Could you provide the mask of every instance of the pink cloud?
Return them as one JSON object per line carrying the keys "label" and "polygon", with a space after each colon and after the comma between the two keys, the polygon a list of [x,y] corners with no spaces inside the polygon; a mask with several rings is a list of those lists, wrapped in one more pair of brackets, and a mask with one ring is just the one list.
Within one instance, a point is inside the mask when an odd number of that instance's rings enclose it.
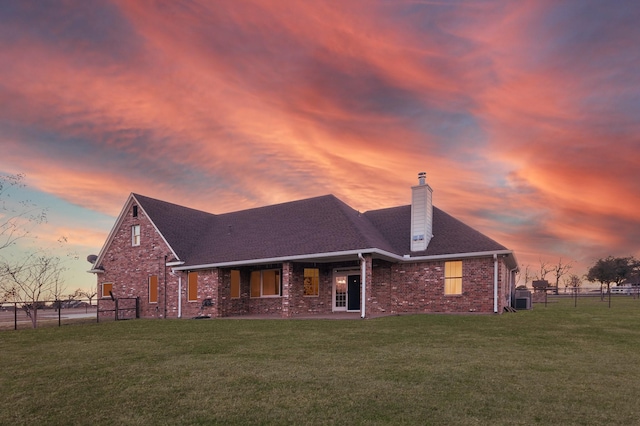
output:
{"label": "pink cloud", "polygon": [[[631,226],[638,223],[639,187],[634,177],[639,165],[637,110],[621,108],[621,101],[637,99],[622,82],[638,80],[612,79],[596,58],[616,61],[620,50],[629,50],[634,30],[620,29],[611,42],[599,39],[588,55],[571,55],[593,42],[580,40],[568,22],[548,20],[560,12],[553,2],[440,4],[436,2],[355,2],[324,4],[320,2],[270,2],[166,3],[114,2],[131,42],[130,52],[96,50],[89,42],[73,42],[73,49],[51,43],[46,38],[26,37],[0,49],[0,62],[13,64],[1,71],[0,116],[13,125],[0,139],[7,152],[0,161],[3,172],[26,172],[36,188],[82,206],[115,216],[129,192],[137,192],[218,213],[329,193],[333,193],[361,211],[407,203],[417,171],[427,170],[437,205],[527,256],[560,255],[594,256],[598,245],[618,245],[622,251],[634,249],[630,241],[612,237],[609,216]],[[582,222],[572,219],[580,211]]]}

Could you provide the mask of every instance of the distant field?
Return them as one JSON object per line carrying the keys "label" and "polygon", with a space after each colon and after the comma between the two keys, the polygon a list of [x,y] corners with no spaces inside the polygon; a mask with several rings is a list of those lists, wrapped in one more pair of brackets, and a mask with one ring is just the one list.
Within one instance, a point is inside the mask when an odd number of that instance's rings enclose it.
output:
{"label": "distant field", "polygon": [[528,424],[565,425],[638,425],[640,385],[640,300],[629,297],[615,297],[610,308],[598,298],[579,299],[576,309],[571,298],[551,298],[547,306],[536,304],[533,310],[501,315],[419,315],[360,320],[137,320],[0,332],[0,424],[374,424],[497,425]]}

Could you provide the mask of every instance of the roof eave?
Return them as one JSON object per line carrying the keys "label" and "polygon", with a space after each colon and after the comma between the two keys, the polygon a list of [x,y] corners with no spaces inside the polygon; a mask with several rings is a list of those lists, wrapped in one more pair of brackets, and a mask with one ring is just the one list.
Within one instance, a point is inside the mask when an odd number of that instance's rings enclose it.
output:
{"label": "roof eave", "polygon": [[335,252],[294,255],[277,257],[254,259],[250,259],[235,261],[220,262],[194,265],[190,265],[174,267],[173,270],[179,271],[186,270],[192,270],[207,269],[223,267],[242,266],[264,264],[278,263],[291,261],[293,262],[298,261],[311,260],[309,261],[331,258],[356,256],[360,253],[361,254],[371,252],[370,248],[361,250],[351,250]]}
{"label": "roof eave", "polygon": [[420,256],[413,256],[403,257],[403,260],[408,262],[413,261],[445,260],[448,259],[459,259],[479,257],[489,257],[494,255],[505,258],[505,263],[509,269],[519,271],[518,264],[513,250],[503,249],[501,250],[496,250],[475,252],[463,253],[456,253],[440,255]]}
{"label": "roof eave", "polygon": [[507,258],[508,266],[512,269],[518,268],[513,251],[509,250],[499,250],[464,253],[456,253],[437,255],[420,256],[400,255],[376,248],[361,249],[333,252],[308,254],[244,260],[191,265],[182,265],[171,268],[176,271],[195,270],[265,264],[302,261],[319,261],[323,259],[347,258],[353,256],[357,258],[358,254],[372,254],[378,257],[386,260],[402,262],[418,262],[481,257],[503,256]]}

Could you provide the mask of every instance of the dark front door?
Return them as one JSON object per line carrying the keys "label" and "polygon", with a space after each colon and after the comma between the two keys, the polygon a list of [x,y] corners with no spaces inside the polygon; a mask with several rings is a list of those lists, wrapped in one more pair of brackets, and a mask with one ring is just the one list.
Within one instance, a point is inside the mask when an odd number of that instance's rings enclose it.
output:
{"label": "dark front door", "polygon": [[347,300],[347,310],[360,310],[360,275],[348,275],[348,286],[347,293],[348,291]]}

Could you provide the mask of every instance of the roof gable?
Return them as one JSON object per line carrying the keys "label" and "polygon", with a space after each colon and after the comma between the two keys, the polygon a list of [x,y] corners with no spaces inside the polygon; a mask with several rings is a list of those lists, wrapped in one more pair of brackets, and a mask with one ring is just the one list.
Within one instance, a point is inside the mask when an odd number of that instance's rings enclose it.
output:
{"label": "roof gable", "polygon": [[214,225],[215,215],[210,213],[155,199],[137,194],[132,194],[136,199],[152,221],[161,235],[177,256],[178,260],[184,260],[190,253],[194,244],[206,231]]}

